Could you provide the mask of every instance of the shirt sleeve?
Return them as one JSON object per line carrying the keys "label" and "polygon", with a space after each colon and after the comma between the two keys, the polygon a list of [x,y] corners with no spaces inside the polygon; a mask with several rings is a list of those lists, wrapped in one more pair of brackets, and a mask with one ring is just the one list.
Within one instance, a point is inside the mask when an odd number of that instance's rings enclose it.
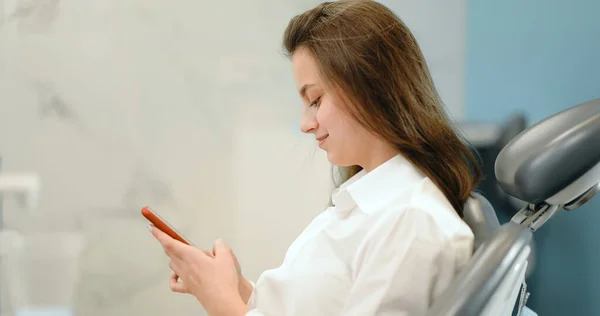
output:
{"label": "shirt sleeve", "polygon": [[255,305],[255,292],[256,286],[255,282],[249,281],[252,285],[253,287],[253,291],[249,299],[248,304],[248,305],[251,309],[250,311],[245,314],[245,316],[266,316],[266,315],[262,313],[262,312],[255,308],[253,308]]}
{"label": "shirt sleeve", "polygon": [[424,315],[433,299],[454,277],[454,259],[451,251],[445,251],[445,238],[429,213],[421,210],[407,209],[377,223],[378,229],[364,241],[352,265],[354,283],[341,314],[347,316],[367,316],[372,315],[383,316],[392,315],[397,316]]}

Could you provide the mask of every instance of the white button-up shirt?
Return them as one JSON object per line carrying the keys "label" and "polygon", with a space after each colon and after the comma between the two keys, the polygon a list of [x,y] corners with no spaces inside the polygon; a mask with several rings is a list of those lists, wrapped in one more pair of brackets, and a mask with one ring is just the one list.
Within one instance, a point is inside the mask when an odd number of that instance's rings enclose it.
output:
{"label": "white button-up shirt", "polygon": [[289,248],[280,267],[264,272],[257,281],[249,303],[250,311],[247,316],[325,316],[338,315],[351,316],[388,315],[422,315],[439,294],[447,287],[458,271],[468,263],[472,255],[474,238],[472,231],[461,219],[438,187],[403,157],[398,155],[369,173],[362,171],[333,192],[332,200],[334,205],[316,217]]}

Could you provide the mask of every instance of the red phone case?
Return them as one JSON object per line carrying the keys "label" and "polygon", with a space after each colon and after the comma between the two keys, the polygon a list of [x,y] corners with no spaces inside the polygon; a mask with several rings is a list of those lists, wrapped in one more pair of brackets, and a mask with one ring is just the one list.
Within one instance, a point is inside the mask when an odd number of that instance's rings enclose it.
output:
{"label": "red phone case", "polygon": [[192,243],[182,236],[173,228],[172,228],[170,224],[153,211],[147,206],[143,207],[141,211],[142,215],[156,227],[171,237],[185,244],[189,245],[193,245]]}

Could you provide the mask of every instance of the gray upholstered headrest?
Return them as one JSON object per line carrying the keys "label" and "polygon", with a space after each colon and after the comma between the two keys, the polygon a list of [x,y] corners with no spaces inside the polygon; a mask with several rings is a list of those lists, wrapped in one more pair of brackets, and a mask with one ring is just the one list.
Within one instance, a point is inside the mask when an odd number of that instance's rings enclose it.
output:
{"label": "gray upholstered headrest", "polygon": [[554,199],[551,204],[566,203],[582,194],[600,181],[600,98],[570,108],[541,121],[521,133],[505,146],[496,159],[495,169],[496,177],[500,185],[505,192],[519,199],[532,203],[537,203]]}

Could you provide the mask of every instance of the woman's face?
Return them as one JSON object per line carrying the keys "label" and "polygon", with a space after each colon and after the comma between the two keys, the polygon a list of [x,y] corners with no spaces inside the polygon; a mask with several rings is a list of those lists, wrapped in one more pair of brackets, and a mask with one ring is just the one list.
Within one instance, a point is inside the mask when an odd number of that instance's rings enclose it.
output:
{"label": "woman's face", "polygon": [[303,108],[300,127],[304,133],[313,134],[320,148],[327,152],[328,159],[333,165],[343,166],[359,165],[366,169],[373,159],[373,154],[377,154],[381,141],[363,127],[342,109],[347,105],[328,90],[321,78],[316,61],[307,49],[301,47],[292,55],[293,70],[297,88],[303,101]]}

